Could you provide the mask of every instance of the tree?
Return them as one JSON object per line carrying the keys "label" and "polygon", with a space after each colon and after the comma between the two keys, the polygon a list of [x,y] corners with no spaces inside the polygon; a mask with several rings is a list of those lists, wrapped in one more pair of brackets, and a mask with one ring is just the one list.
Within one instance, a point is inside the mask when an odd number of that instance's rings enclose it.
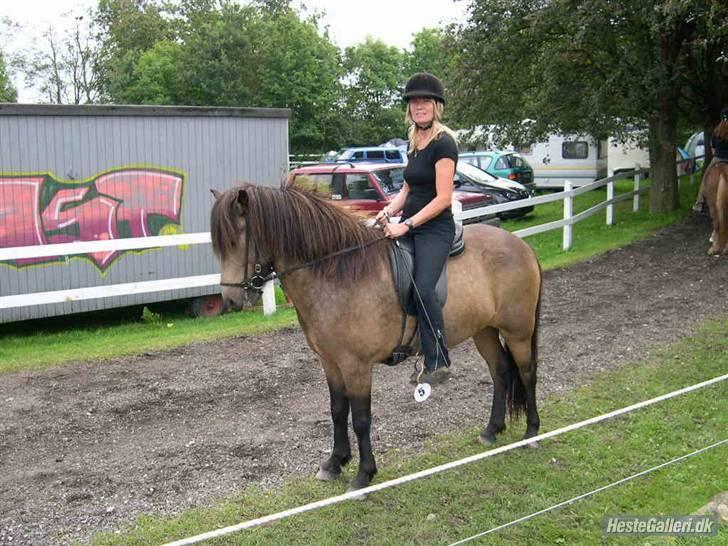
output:
{"label": "tree", "polygon": [[[721,0],[662,0],[657,2],[624,0],[474,0],[471,6],[471,19],[462,32],[460,44],[465,61],[458,69],[459,102],[463,111],[481,122],[501,125],[509,139],[535,139],[552,131],[589,133],[599,138],[608,134],[624,135],[630,125],[637,123],[648,126],[652,176],[650,206],[653,211],[672,210],[678,206],[675,161],[675,145],[680,101],[684,90],[689,48],[708,33],[706,20],[722,5]],[[523,124],[524,119],[536,120],[530,124]]]}
{"label": "tree", "polygon": [[347,143],[353,145],[377,144],[395,137],[404,137],[404,110],[401,100],[401,93],[406,77],[404,70],[404,52],[394,47],[388,46],[381,41],[367,38],[365,42],[346,49],[344,59],[344,66],[347,72],[345,79],[345,110],[347,114],[350,128]]}
{"label": "tree", "polygon": [[160,41],[176,39],[174,29],[166,15],[165,8],[157,0],[99,0],[97,9],[92,16],[98,32],[97,37],[99,44],[98,58],[95,64],[95,68],[98,75],[98,85],[102,100],[120,103],[128,102],[127,91],[135,87],[135,67],[142,55]]}
{"label": "tree", "polygon": [[16,102],[17,98],[17,92],[12,83],[9,72],[6,65],[3,53],[0,50],[0,102]]}
{"label": "tree", "polygon": [[53,26],[44,31],[42,43],[29,49],[18,61],[18,65],[25,76],[26,83],[39,90],[47,102],[58,104],[73,103],[71,104],[94,103],[98,95],[97,81],[95,67],[97,50],[93,38],[93,32],[88,19],[81,16],[74,18],[74,26],[60,37]]}
{"label": "tree", "polygon": [[180,76],[180,66],[182,53],[180,44],[166,39],[158,42],[150,49],[142,53],[134,66],[128,87],[121,92],[119,96],[125,102],[131,104],[152,104],[161,105],[186,104],[182,94],[184,83]]}
{"label": "tree", "polygon": [[[728,105],[728,5],[720,3],[713,2],[711,9],[707,11],[706,24],[707,33],[703,35],[699,34],[689,43],[689,54],[685,76],[684,100],[682,104],[681,113],[692,127],[701,125],[708,140],[719,120],[721,110]],[[711,146],[706,146],[706,165],[712,157]]]}

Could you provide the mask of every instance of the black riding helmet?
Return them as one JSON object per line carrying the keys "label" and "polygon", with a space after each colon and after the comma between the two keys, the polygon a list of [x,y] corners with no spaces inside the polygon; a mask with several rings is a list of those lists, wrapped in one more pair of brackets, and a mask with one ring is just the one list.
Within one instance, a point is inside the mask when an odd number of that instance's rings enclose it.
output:
{"label": "black riding helmet", "polygon": [[411,98],[421,97],[432,98],[440,102],[445,105],[444,92],[444,87],[440,80],[435,76],[429,73],[421,72],[413,75],[406,83],[403,95],[403,99],[408,103]]}

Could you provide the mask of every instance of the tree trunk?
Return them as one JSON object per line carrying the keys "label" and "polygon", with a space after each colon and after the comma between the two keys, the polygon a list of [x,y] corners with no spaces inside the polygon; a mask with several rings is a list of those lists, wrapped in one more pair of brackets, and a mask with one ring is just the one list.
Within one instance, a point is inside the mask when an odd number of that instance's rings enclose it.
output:
{"label": "tree trunk", "polygon": [[661,107],[659,112],[649,121],[651,173],[650,204],[650,212],[667,212],[679,208],[679,200],[677,179],[676,152],[676,109],[668,105],[668,107]]}

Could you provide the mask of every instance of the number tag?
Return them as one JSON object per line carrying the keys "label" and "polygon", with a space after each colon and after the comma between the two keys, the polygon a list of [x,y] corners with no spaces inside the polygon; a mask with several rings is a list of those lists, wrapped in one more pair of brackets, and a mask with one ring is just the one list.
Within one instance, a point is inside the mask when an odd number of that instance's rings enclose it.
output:
{"label": "number tag", "polygon": [[414,398],[416,402],[423,402],[428,399],[432,391],[431,385],[428,383],[420,383],[415,387],[414,394]]}

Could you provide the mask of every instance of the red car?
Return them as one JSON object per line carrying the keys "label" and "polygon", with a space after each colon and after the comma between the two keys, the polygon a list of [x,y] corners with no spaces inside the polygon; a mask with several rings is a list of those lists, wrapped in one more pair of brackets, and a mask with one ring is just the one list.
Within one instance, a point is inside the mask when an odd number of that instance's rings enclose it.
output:
{"label": "red car", "polygon": [[[404,181],[405,164],[367,163],[329,163],[297,168],[290,172],[288,183],[302,189],[330,199],[345,208],[366,217],[373,217],[393,199],[400,190]],[[462,204],[463,211],[498,203],[492,195],[455,190],[452,196]],[[498,223],[495,214],[490,214],[466,220],[463,223]]]}

